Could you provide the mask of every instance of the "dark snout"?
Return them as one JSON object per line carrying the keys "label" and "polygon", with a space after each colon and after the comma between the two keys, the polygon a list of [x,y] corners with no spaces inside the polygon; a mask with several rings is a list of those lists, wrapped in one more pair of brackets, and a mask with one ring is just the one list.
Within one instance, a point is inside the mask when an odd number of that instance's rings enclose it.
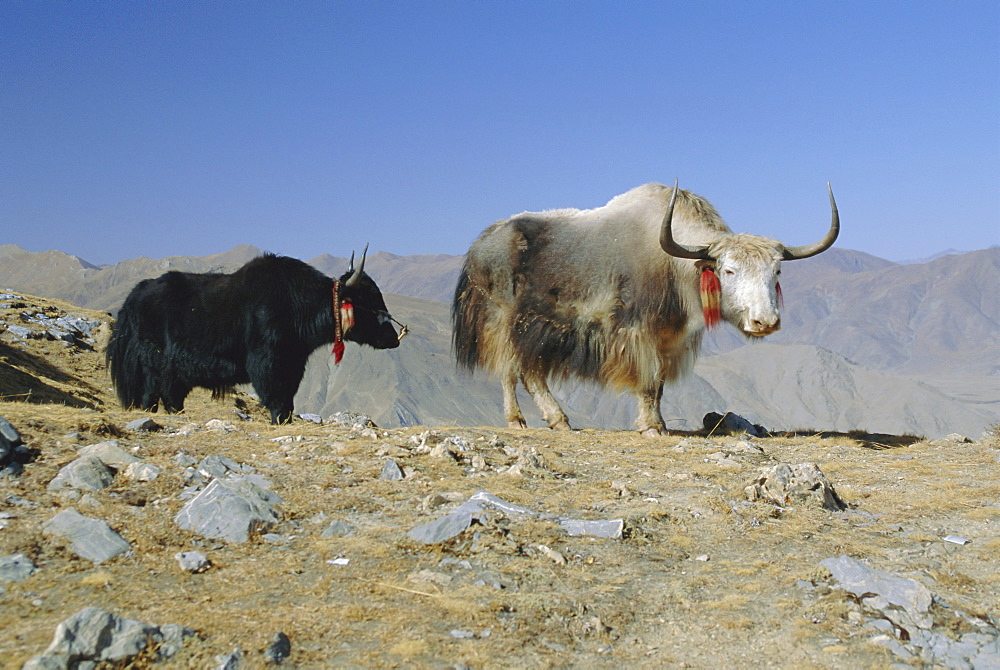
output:
{"label": "dark snout", "polygon": [[377,349],[390,349],[397,348],[400,343],[400,337],[393,326],[391,322],[380,325],[378,328],[372,346]]}

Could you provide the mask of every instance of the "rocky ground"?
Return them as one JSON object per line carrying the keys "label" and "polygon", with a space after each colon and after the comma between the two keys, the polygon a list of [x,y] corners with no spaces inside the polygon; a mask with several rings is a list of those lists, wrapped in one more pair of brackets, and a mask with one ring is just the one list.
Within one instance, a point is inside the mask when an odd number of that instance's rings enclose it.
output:
{"label": "rocky ground", "polygon": [[767,438],[679,433],[650,441],[630,432],[428,427],[382,430],[349,413],[274,428],[249,396],[238,392],[220,404],[197,392],[182,415],[150,415],[118,409],[100,361],[100,326],[60,336],[33,316],[73,316],[99,322],[107,316],[20,295],[0,301],[0,414],[9,422],[0,441],[0,656],[3,667],[69,667],[92,659],[109,666],[254,667],[277,662],[289,667],[725,667],[748,664],[782,667],[1000,667],[997,632],[1000,597],[1000,440],[997,433],[941,440],[865,435],[789,435]]}

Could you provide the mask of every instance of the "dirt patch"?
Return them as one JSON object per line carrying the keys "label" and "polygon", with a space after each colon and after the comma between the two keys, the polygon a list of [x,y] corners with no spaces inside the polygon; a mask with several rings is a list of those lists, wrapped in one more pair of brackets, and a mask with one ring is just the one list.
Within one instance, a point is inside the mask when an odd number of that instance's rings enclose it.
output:
{"label": "dirt patch", "polygon": [[[82,405],[29,403],[7,397],[0,410],[37,454],[18,478],[0,478],[0,556],[24,553],[39,569],[25,581],[0,584],[0,623],[4,667],[17,667],[46,648],[58,623],[89,604],[153,624],[179,623],[202,634],[164,667],[209,667],[216,655],[243,648],[251,668],[262,664],[261,652],[279,630],[292,640],[291,667],[725,667],[744,662],[785,667],[887,667],[896,660],[885,646],[873,643],[856,600],[834,586],[820,561],[845,554],[921,582],[936,595],[935,629],[954,638],[964,633],[965,615],[988,619],[1000,600],[1000,521],[997,436],[975,442],[869,439],[844,435],[797,435],[755,440],[680,434],[649,440],[628,432],[464,428],[367,430],[304,422],[274,428],[251,399],[239,392],[220,404],[198,391],[180,416],[153,415],[165,430],[154,433],[125,432],[124,424],[146,414],[121,411],[114,403],[97,351],[39,350],[34,339],[25,350],[70,379],[66,393],[93,396]],[[241,545],[206,539],[178,528],[172,518],[184,504],[185,468],[174,460],[180,452],[199,460],[216,454],[252,466],[283,499],[280,524]],[[154,481],[133,483],[119,473],[112,487],[83,497],[45,489],[60,468],[74,459],[78,448],[117,436],[123,448],[162,469]],[[817,462],[849,507],[845,512],[747,502],[743,489],[761,468],[776,463]],[[82,560],[41,532],[42,523],[69,506],[106,521],[132,545],[134,551],[100,566]],[[406,535],[412,528],[443,516],[482,489],[537,515],[489,514],[446,543],[424,546]],[[562,519],[625,520],[620,540],[569,535],[558,523]],[[212,562],[207,572],[182,572],[174,555],[199,550]],[[379,478],[389,458],[407,475],[397,482]],[[325,534],[332,521],[346,522],[345,534]],[[972,540],[963,546],[941,539],[950,534]],[[233,429],[206,427],[217,418]],[[448,437],[453,448],[435,450]]]}

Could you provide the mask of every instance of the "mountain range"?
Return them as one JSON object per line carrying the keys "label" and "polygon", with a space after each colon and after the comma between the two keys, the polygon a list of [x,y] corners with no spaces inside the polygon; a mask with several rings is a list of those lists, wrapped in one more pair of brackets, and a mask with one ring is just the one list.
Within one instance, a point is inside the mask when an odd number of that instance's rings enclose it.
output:
{"label": "mountain range", "polygon": [[[898,264],[857,251],[836,248],[806,261],[784,264],[782,283],[785,302],[782,330],[761,343],[749,343],[727,326],[708,335],[694,376],[666,389],[662,410],[671,428],[699,428],[704,413],[731,411],[773,430],[860,430],[923,435],[932,438],[954,432],[977,436],[1000,419],[1000,247],[937,257],[927,262]],[[343,363],[337,367],[323,348],[314,354],[296,399],[297,412],[324,414],[347,409],[366,412],[380,425],[502,425],[501,397],[498,383],[487,375],[458,373],[450,353],[449,303],[464,257],[445,255],[399,256],[379,251],[368,256],[365,270],[378,282],[395,317],[411,327],[400,348],[387,353],[350,346]],[[247,244],[206,257],[136,258],[101,267],[60,251],[30,252],[13,245],[0,245],[0,287],[67,301],[84,307],[114,312],[137,281],[169,271],[230,271],[262,252]],[[556,392],[575,427],[631,429],[636,407],[632,396],[614,394],[585,384],[565,383]],[[331,276],[346,271],[349,259],[322,253],[308,262]],[[521,404],[530,425],[541,425],[532,403],[525,395]]]}

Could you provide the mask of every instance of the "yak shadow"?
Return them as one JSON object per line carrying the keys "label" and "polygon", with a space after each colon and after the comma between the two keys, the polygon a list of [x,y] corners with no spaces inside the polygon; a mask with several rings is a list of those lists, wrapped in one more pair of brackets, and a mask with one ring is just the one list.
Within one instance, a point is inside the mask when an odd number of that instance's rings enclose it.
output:
{"label": "yak shadow", "polygon": [[[98,397],[98,391],[88,383],[62,370],[43,358],[15,348],[0,341],[0,401],[17,401],[38,404],[59,404],[80,408],[95,408],[103,404]],[[73,393],[48,383],[53,382],[75,387],[77,392]]]}

